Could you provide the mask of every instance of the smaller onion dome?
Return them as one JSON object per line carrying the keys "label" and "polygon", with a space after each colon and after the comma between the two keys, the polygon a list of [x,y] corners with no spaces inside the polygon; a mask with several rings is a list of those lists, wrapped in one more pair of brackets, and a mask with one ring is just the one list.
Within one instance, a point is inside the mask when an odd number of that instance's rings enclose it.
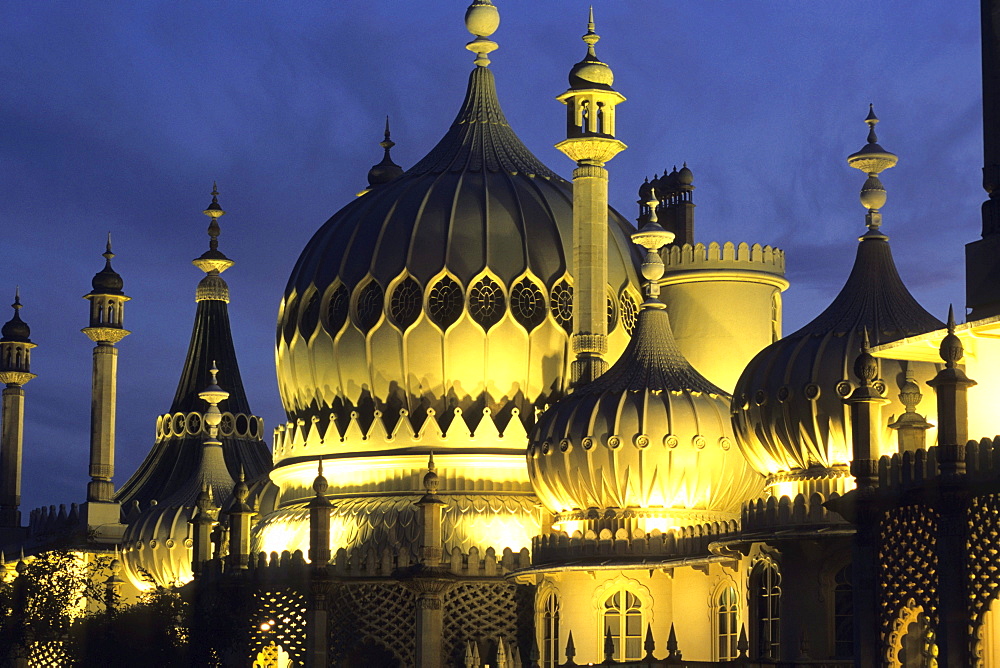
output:
{"label": "smaller onion dome", "polygon": [[[880,232],[881,214],[878,209],[885,201],[885,192],[876,175],[896,163],[896,157],[875,144],[874,126],[878,119],[871,112],[865,122],[869,125],[869,146],[848,158],[849,164],[869,175],[860,198],[866,209],[867,232],[860,237],[852,270],[839,294],[822,313],[799,330],[764,348],[746,367],[735,387],[732,418],[740,446],[757,471],[771,476],[771,480],[838,479],[846,476],[852,456],[852,428],[844,402],[856,385],[850,373],[864,334],[870,335],[873,346],[939,329],[944,325],[924,309],[909,292],[898,273],[887,236]],[[892,398],[885,408],[886,414],[901,414],[907,407]],[[911,363],[918,377],[934,373],[927,363]]]}
{"label": "smaller onion dome", "polygon": [[680,185],[685,186],[691,185],[693,182],[693,173],[684,162],[682,169],[677,172],[677,181]]}
{"label": "smaller onion dome", "polygon": [[123,278],[112,268],[111,259],[116,255],[112,252],[111,241],[111,237],[109,232],[106,250],[102,255],[106,260],[106,264],[104,268],[95,275],[92,280],[92,294],[122,295],[123,283]]}
{"label": "smaller onion dome", "polygon": [[658,299],[660,278],[665,270],[658,251],[675,236],[658,225],[655,212],[656,200],[651,199],[649,220],[632,238],[648,252],[642,265],[648,299],[643,303],[632,340],[618,361],[603,375],[556,402],[540,416],[529,440],[528,465],[532,484],[543,505],[557,516],[557,523],[585,520],[591,529],[661,528],[737,517],[741,504],[760,491],[764,480],[751,469],[735,445],[729,414],[731,397],[697,372],[683,357],[674,339],[665,307]]}
{"label": "smaller onion dome", "polygon": [[14,312],[13,317],[0,328],[0,341],[4,342],[31,343],[30,338],[30,327],[19,317],[19,311],[22,307],[19,298],[19,289],[16,288],[15,295],[15,299],[12,305]]}
{"label": "smaller onion dome", "polygon": [[588,46],[588,51],[584,59],[574,65],[569,74],[569,84],[571,89],[599,89],[610,90],[614,80],[614,76],[610,67],[596,56],[594,47],[600,38],[594,31],[595,26],[593,16],[593,9],[591,6],[588,24],[588,32],[581,38]]}
{"label": "smaller onion dome", "polygon": [[379,144],[384,150],[384,156],[381,162],[373,166],[369,171],[367,177],[369,185],[363,192],[367,192],[370,188],[387,183],[402,175],[403,171],[402,167],[394,163],[390,155],[390,150],[395,144],[390,137],[389,120],[386,116],[386,121],[384,135],[384,139]]}
{"label": "smaller onion dome", "polygon": [[198,468],[161,503],[154,502],[134,517],[129,518],[123,540],[126,571],[135,586],[141,589],[150,589],[149,576],[158,586],[169,586],[183,584],[192,579],[191,558],[192,543],[189,537],[189,525],[195,507],[203,507],[207,501],[214,500],[219,507],[229,507],[239,485],[230,474],[223,455],[222,442],[217,440],[222,417],[218,404],[228,398],[230,393],[220,387],[217,381],[217,370],[213,364],[211,371],[211,384],[198,394],[209,406],[204,419],[209,428],[209,437],[203,444]]}

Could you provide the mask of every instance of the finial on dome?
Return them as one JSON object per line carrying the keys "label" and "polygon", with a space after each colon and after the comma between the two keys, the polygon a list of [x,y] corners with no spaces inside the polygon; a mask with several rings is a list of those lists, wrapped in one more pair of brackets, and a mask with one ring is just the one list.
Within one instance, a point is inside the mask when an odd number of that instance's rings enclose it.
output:
{"label": "finial on dome", "polygon": [[661,309],[666,307],[658,298],[660,290],[658,280],[664,275],[665,267],[659,252],[661,248],[672,242],[675,237],[674,233],[664,229],[659,223],[656,208],[659,204],[655,189],[650,185],[648,189],[644,186],[648,199],[645,203],[648,211],[645,222],[641,226],[638,231],[631,235],[632,242],[646,250],[646,254],[641,266],[641,273],[646,280],[645,289],[648,298],[643,304],[643,308],[652,308]]}
{"label": "finial on dome", "polygon": [[885,204],[887,197],[886,192],[879,178],[881,172],[896,165],[898,161],[898,157],[882,148],[878,143],[875,126],[879,121],[873,110],[873,105],[870,104],[870,111],[864,122],[869,126],[868,143],[857,152],[850,155],[847,159],[849,165],[869,175],[860,192],[860,201],[867,210],[866,221],[869,231],[864,237],[870,238],[874,237],[885,238],[878,231],[881,224],[880,208]]}
{"label": "finial on dome", "polygon": [[106,245],[106,249],[102,256],[106,261],[105,266],[102,270],[95,274],[92,280],[92,295],[100,294],[122,295],[123,279],[113,268],[111,262],[115,255],[112,251],[111,244],[111,235],[109,231]]}
{"label": "finial on dome", "polygon": [[372,166],[367,175],[368,185],[365,189],[358,193],[358,196],[364,195],[374,187],[392,181],[403,174],[403,169],[392,160],[390,153],[391,148],[395,146],[395,142],[392,141],[390,136],[389,117],[386,115],[384,138],[379,144],[384,150],[383,158],[381,162]]}
{"label": "finial on dome", "polygon": [[[213,181],[212,202],[202,213],[210,217],[210,223],[207,232],[210,238],[209,250],[204,253],[199,257],[191,262],[207,274],[217,275],[223,272],[235,263],[218,250],[218,238],[222,232],[217,220],[226,213],[219,205],[217,183]],[[202,301],[203,294],[196,296],[196,301]],[[226,301],[228,301],[228,290],[226,290]]]}
{"label": "finial on dome", "polygon": [[499,12],[490,0],[474,0],[465,13],[465,21],[466,29],[476,38],[465,45],[467,49],[476,54],[475,65],[486,68],[490,62],[488,54],[497,49],[499,45],[488,38],[498,29],[500,21]]}
{"label": "finial on dome", "polygon": [[217,383],[217,378],[218,370],[213,359],[212,366],[209,371],[211,375],[211,384],[197,395],[209,404],[209,408],[204,415],[204,421],[208,425],[210,439],[214,442],[218,435],[218,429],[222,419],[222,414],[218,407],[218,404],[229,397],[230,393],[220,387]]}

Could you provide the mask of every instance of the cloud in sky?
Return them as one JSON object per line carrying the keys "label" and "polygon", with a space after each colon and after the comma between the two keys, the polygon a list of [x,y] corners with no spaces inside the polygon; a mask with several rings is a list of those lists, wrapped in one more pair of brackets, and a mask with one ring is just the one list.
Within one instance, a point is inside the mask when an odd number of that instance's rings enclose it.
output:
{"label": "cloud in sky", "polygon": [[[91,343],[83,335],[90,278],[102,265],[103,236],[111,229],[129,303],[125,322],[134,333],[121,344],[117,484],[123,483],[152,445],[155,416],[169,408],[190,334],[199,271],[188,264],[207,247],[205,208],[213,179],[219,181],[223,208],[221,248],[238,263],[228,274],[234,335],[251,404],[271,428],[283,417],[272,368],[276,309],[290,269],[312,233],[364,185],[368,167],[379,160],[383,118],[392,116],[395,161],[408,168],[436,143],[457,112],[471,65],[461,3],[382,2],[19,3],[8,7],[0,33],[0,199],[1,298],[21,284],[25,319],[33,328],[35,380],[28,386],[23,511],[40,504],[82,501],[87,480]],[[882,144],[902,159],[883,179],[890,194],[884,219],[902,275],[923,305],[941,318],[949,302],[963,303],[963,244],[978,237],[982,155],[978,9],[941,3],[843,2],[624,3],[596,2],[598,53],[616,72],[615,86],[629,99],[619,111],[619,136],[631,147],[611,163],[611,203],[630,218],[641,179],[687,160],[695,175],[698,239],[771,243],[786,249],[791,289],[786,294],[786,331],[793,331],[823,309],[846,278],[864,215],[856,196],[864,178],[843,160],[865,143],[867,102],[875,102]],[[563,137],[564,110],[553,98],[565,89],[567,71],[582,55],[587,3],[565,0],[530,2],[501,1],[500,49],[492,57],[504,111],[521,138],[545,163],[568,178],[573,166],[551,146]]]}

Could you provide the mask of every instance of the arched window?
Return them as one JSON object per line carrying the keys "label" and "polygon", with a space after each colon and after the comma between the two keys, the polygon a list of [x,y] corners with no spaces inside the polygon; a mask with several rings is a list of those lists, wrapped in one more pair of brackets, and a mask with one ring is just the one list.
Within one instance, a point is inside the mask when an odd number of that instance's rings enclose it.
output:
{"label": "arched window", "polygon": [[775,565],[762,561],[756,565],[751,573],[749,589],[753,631],[752,635],[753,643],[751,649],[753,658],[768,658],[777,659],[779,650],[780,602],[781,594],[778,569]]}
{"label": "arched window", "polygon": [[835,574],[833,598],[834,648],[836,658],[851,658],[853,654],[853,636],[854,632],[852,572],[850,563]]}
{"label": "arched window", "polygon": [[994,598],[989,608],[982,616],[982,621],[978,630],[976,639],[981,653],[983,666],[993,666],[1000,665],[1000,599]]}
{"label": "arched window", "polygon": [[618,661],[630,661],[642,659],[643,654],[642,647],[643,611],[642,601],[637,595],[621,587],[615,591],[604,601],[604,632],[599,644],[603,648],[604,640],[609,633],[614,644],[614,658]]}
{"label": "arched window", "polygon": [[735,587],[729,586],[722,589],[715,598],[715,614],[717,645],[717,660],[723,661],[736,659],[739,653],[737,648],[739,633],[739,610],[737,593]]}
{"label": "arched window", "polygon": [[558,597],[555,592],[551,592],[545,599],[541,611],[540,625],[541,629],[541,650],[542,668],[556,668],[559,664],[560,638],[559,632],[560,616],[560,607]]}

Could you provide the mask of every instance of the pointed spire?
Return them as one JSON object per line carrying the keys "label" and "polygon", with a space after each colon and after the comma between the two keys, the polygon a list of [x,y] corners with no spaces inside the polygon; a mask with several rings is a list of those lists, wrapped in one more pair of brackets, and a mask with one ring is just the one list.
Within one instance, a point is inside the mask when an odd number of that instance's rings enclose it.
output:
{"label": "pointed spire", "polygon": [[465,21],[466,29],[476,38],[465,45],[467,49],[476,54],[475,64],[480,67],[487,67],[490,62],[488,54],[497,49],[499,44],[489,39],[499,26],[500,19],[498,10],[490,0],[474,0],[465,13]]}
{"label": "pointed spire", "polygon": [[941,358],[945,361],[946,368],[951,369],[955,368],[957,363],[964,357],[964,347],[959,337],[955,334],[956,326],[954,315],[953,305],[949,305],[949,310],[947,324],[947,329],[948,333],[943,339],[940,345],[939,353]]}
{"label": "pointed spire", "polygon": [[646,250],[646,255],[641,266],[642,275],[646,280],[644,287],[648,299],[643,303],[643,308],[662,309],[666,307],[658,300],[660,289],[658,280],[663,276],[665,269],[659,250],[672,242],[675,236],[673,232],[667,231],[659,224],[656,209],[658,205],[655,189],[649,186],[647,194],[649,198],[645,204],[648,213],[642,216],[645,220],[640,229],[631,235],[632,241]]}
{"label": "pointed spire", "polygon": [[610,625],[605,627],[604,652],[605,662],[610,663],[614,661],[615,647],[615,643],[611,633]]}
{"label": "pointed spire", "polygon": [[647,624],[647,629],[644,644],[644,649],[646,653],[644,660],[650,662],[655,661],[654,653],[655,649],[655,643],[651,627],[651,624]]}
{"label": "pointed spire", "polygon": [[681,654],[679,650],[679,645],[677,639],[674,622],[671,622],[667,644],[668,656],[667,658],[681,658]]}
{"label": "pointed spire", "polygon": [[566,645],[564,653],[568,663],[573,666],[573,659],[575,659],[576,653],[572,630],[569,630],[568,636]]}
{"label": "pointed spire", "polygon": [[222,232],[217,220],[226,213],[221,207],[218,201],[218,191],[216,182],[213,182],[212,201],[208,207],[202,212],[211,219],[207,232],[210,238],[209,250],[191,262],[207,274],[216,275],[223,272],[235,263],[218,250],[218,238]]}

